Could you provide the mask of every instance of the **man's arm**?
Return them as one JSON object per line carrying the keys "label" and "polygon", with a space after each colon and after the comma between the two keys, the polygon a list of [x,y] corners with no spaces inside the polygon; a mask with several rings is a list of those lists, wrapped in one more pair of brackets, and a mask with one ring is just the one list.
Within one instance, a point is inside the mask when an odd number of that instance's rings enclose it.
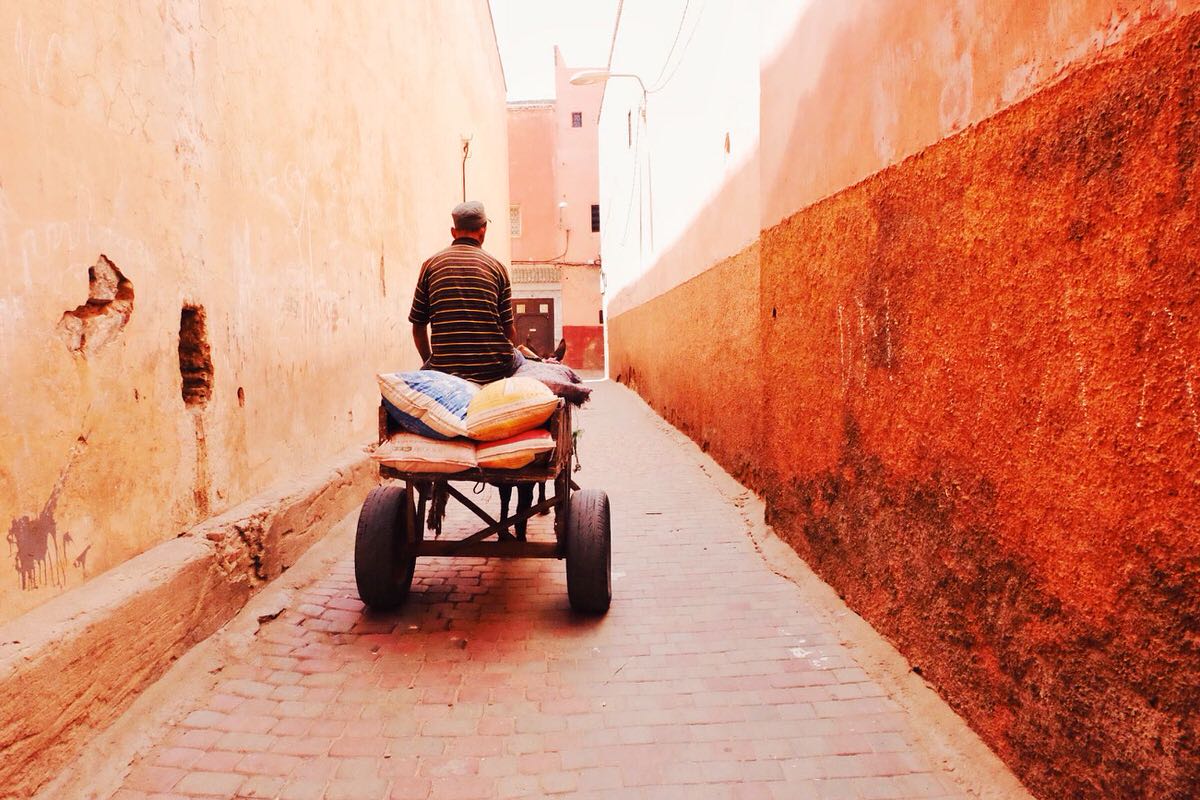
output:
{"label": "man's arm", "polygon": [[[431,349],[429,340],[428,327],[426,323],[413,323],[412,329],[414,342],[423,363],[428,362],[431,356]],[[515,330],[513,335],[515,336]]]}
{"label": "man's arm", "polygon": [[501,264],[501,278],[498,299],[499,312],[501,327],[507,339],[515,348],[518,344],[517,335],[515,325],[515,317],[513,312],[511,294],[511,285],[507,272]]}
{"label": "man's arm", "polygon": [[413,301],[409,316],[409,320],[412,324],[413,340],[424,365],[431,357],[431,347],[429,338],[428,327],[430,320],[430,313],[427,282],[426,284],[428,261],[422,265],[415,289]]}

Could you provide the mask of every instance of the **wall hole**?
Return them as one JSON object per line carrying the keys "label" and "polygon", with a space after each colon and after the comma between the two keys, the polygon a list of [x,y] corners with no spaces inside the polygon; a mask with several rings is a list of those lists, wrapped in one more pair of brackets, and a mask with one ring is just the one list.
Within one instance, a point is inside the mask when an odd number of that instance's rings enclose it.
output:
{"label": "wall hole", "polygon": [[237,392],[237,400],[239,407],[244,407],[245,403],[245,393],[243,387],[238,387]]}
{"label": "wall hole", "polygon": [[777,316],[777,310],[774,306],[771,311],[771,315],[774,320]]}
{"label": "wall hole", "polygon": [[133,285],[105,255],[100,255],[94,266],[88,269],[89,291],[87,301],[73,310],[64,313],[57,327],[58,332],[72,353],[88,358],[120,337],[132,314],[134,299]]}
{"label": "wall hole", "polygon": [[203,306],[184,305],[181,312],[179,342],[179,360],[182,379],[182,397],[188,407],[205,407],[211,398],[212,390],[213,368],[209,343],[207,338],[206,315]]}

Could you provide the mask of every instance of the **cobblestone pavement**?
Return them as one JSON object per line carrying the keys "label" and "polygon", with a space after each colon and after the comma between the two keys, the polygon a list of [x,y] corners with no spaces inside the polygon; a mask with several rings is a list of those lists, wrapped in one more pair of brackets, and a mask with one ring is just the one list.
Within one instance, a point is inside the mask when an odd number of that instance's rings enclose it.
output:
{"label": "cobblestone pavement", "polygon": [[[702,468],[700,457],[626,389],[601,383],[592,408],[582,415],[582,486],[607,489],[614,509],[614,602],[603,619],[574,616],[568,607],[562,561],[421,560],[408,605],[386,616],[365,612],[356,595],[350,554],[300,594],[297,602],[262,627],[243,660],[225,665],[211,688],[198,694],[135,760],[114,800],[220,797],[347,800],[535,797],[560,794],[591,798],[932,798],[968,796],[918,745],[913,719],[864,671],[824,617],[805,605],[797,587],[774,572],[755,548],[741,511]],[[531,526],[531,537],[552,536],[548,517]]]}

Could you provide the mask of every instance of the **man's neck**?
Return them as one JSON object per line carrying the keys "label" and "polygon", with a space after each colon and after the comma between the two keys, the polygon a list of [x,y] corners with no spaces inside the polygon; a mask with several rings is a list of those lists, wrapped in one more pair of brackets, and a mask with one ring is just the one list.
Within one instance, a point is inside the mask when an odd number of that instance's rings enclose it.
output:
{"label": "man's neck", "polygon": [[469,245],[477,247],[481,247],[482,243],[480,240],[474,237],[464,236],[453,239],[453,245]]}

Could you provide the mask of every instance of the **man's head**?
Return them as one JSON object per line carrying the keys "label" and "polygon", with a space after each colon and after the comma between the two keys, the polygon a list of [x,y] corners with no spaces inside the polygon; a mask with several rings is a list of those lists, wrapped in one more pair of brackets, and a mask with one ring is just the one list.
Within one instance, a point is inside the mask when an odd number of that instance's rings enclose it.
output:
{"label": "man's head", "polygon": [[453,226],[450,232],[454,238],[470,238],[475,239],[482,244],[485,238],[488,221],[483,204],[477,201],[469,201],[458,204],[452,211]]}

